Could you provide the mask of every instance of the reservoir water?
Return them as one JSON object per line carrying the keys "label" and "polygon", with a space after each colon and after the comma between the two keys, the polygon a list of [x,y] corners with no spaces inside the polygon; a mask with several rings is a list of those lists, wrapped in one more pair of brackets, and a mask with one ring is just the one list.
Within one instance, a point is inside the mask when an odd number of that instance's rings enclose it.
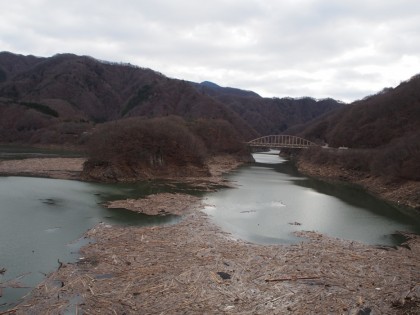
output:
{"label": "reservoir water", "polygon": [[[293,231],[312,230],[335,237],[359,241],[371,244],[393,245],[400,241],[393,235],[397,230],[420,233],[420,215],[412,211],[396,208],[371,196],[354,186],[325,183],[300,175],[291,163],[274,154],[254,154],[257,163],[241,167],[226,176],[238,186],[206,194],[206,211],[216,223],[235,237],[262,244],[290,243],[302,240],[293,235]],[[159,217],[142,215],[122,209],[107,209],[99,205],[105,201],[141,197],[158,192],[175,192],[198,193],[192,188],[155,181],[116,185],[96,184],[75,181],[21,177],[0,177],[0,269],[5,268],[6,272],[0,275],[0,311],[8,309],[43,279],[47,273],[54,271],[59,266],[59,262],[77,261],[79,247],[89,241],[80,237],[84,232],[98,223],[147,225],[154,224],[173,224],[181,219],[175,216]],[[25,288],[1,288],[1,284],[17,278]]]}
{"label": "reservoir water", "polygon": [[334,237],[359,241],[369,244],[395,245],[401,242],[401,237],[395,235],[395,231],[404,231],[420,233],[420,214],[412,210],[399,209],[373,197],[361,189],[350,185],[326,183],[300,175],[291,163],[272,153],[259,153],[253,155],[257,163],[242,167],[229,174],[227,178],[236,184],[238,188],[221,190],[207,195],[205,211],[212,217],[215,222],[235,237],[261,244],[290,243],[302,240],[293,235],[293,231],[315,231]]}
{"label": "reservoir water", "polygon": [[[168,224],[176,222],[181,219],[174,216],[149,216],[132,212],[124,209],[107,209],[100,205],[103,201],[130,198],[136,198],[155,193],[171,191],[183,191],[183,187],[173,185],[169,187],[163,183],[155,182],[146,182],[135,184],[110,185],[87,183],[77,181],[21,177],[0,177],[0,269],[5,268],[6,272],[0,277],[0,311],[8,308],[42,280],[46,275],[54,270],[59,266],[59,262],[68,262],[77,260],[79,247],[90,240],[79,238],[88,230],[100,222],[111,224],[139,225]],[[17,279],[24,288],[11,288],[6,285],[1,290],[1,284]]]}

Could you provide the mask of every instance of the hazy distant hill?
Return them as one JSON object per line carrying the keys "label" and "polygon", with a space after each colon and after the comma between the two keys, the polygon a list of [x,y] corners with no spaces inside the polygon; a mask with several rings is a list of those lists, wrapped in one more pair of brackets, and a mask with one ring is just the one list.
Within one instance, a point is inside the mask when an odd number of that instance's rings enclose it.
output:
{"label": "hazy distant hill", "polygon": [[271,133],[278,133],[293,125],[306,122],[340,105],[332,100],[316,101],[310,98],[298,99],[266,99],[253,92],[232,88],[224,88],[210,82],[204,82],[200,84],[169,78],[158,72],[128,64],[112,63],[97,60],[91,57],[68,54],[61,54],[46,58],[18,55],[2,51],[0,55],[0,142],[12,142],[17,141],[51,143],[75,142],[95,124],[135,116],[148,118],[172,115],[178,115],[189,121],[201,118],[210,119],[220,119],[228,121],[244,140]]}
{"label": "hazy distant hill", "polygon": [[232,88],[224,88],[210,82],[205,81],[198,85],[198,88],[204,93],[211,96],[226,105],[241,116],[245,121],[262,135],[277,134],[281,133],[292,126],[303,124],[332,110],[343,107],[344,104],[335,100],[331,99],[316,100],[310,97],[296,98],[264,98],[253,92]]}
{"label": "hazy distant hill", "polygon": [[222,87],[212,82],[208,81],[204,81],[199,84],[196,84],[197,88],[209,95],[217,97],[219,97],[222,95],[227,95],[241,97],[252,97],[261,98],[261,96],[254,92],[230,87]]}
{"label": "hazy distant hill", "polygon": [[24,71],[28,69],[37,63],[45,59],[32,56],[26,56],[18,55],[8,52],[0,52],[0,82],[3,82],[12,77],[16,74],[20,72]]}

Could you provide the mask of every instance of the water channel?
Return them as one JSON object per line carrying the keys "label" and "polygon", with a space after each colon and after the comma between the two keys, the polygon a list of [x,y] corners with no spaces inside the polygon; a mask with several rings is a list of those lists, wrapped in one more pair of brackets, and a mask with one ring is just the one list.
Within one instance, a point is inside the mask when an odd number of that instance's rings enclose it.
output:
{"label": "water channel", "polygon": [[[400,241],[393,234],[398,230],[420,233],[420,216],[412,211],[398,209],[372,197],[359,188],[347,185],[330,184],[305,177],[299,174],[290,162],[284,160],[275,154],[259,153],[254,156],[257,163],[241,167],[226,176],[238,186],[205,194],[207,206],[205,210],[216,223],[235,237],[262,244],[301,242],[292,232],[300,230],[313,230],[336,237],[360,241],[371,244],[393,245]],[[138,214],[122,209],[107,209],[99,205],[105,201],[129,198],[139,198],[153,193],[168,192],[200,193],[192,188],[157,181],[117,185],[95,184],[75,181],[21,177],[0,177],[0,266],[7,269],[6,274],[0,276],[0,284],[24,275],[19,281],[29,288],[25,289],[3,288],[0,300],[0,311],[9,308],[50,272],[58,267],[59,262],[74,261],[79,258],[77,249],[89,240],[80,238],[86,230],[101,222],[108,224],[131,224],[142,225],[175,223],[181,219],[175,216],[157,217]]]}
{"label": "water channel", "polygon": [[264,244],[283,243],[290,243],[303,240],[294,236],[293,232],[301,230],[314,231],[344,239],[360,241],[369,244],[394,245],[399,244],[402,239],[395,231],[405,231],[420,233],[420,214],[408,209],[399,209],[373,197],[360,188],[350,185],[328,183],[302,176],[291,163],[278,156],[277,152],[254,154],[256,164],[242,167],[231,173],[226,177],[239,187],[232,189],[225,189],[208,195],[206,201],[208,205],[205,210],[215,221],[219,225],[236,237],[252,242]]}

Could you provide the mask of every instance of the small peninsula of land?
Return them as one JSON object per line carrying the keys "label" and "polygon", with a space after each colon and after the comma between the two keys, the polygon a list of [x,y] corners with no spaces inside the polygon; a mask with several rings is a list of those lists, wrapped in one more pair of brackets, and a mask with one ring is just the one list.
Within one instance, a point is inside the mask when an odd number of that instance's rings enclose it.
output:
{"label": "small peninsula of land", "polygon": [[84,158],[67,158],[60,157],[56,158],[32,158],[16,160],[0,160],[0,176],[31,176],[64,179],[80,179],[80,176],[83,169],[83,163],[87,160]]}

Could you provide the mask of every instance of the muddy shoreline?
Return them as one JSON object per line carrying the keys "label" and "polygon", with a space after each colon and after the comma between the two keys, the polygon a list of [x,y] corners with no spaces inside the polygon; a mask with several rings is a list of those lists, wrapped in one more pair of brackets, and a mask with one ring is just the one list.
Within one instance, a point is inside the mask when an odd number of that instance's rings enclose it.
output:
{"label": "muddy shoreline", "polygon": [[[87,159],[82,157],[74,158],[61,157],[57,158],[46,158],[30,158],[15,160],[0,160],[0,176],[21,176],[38,177],[87,181],[83,175],[83,165]],[[205,190],[213,190],[217,187],[233,187],[232,183],[223,178],[223,174],[235,168],[244,163],[233,157],[228,155],[222,155],[210,158],[206,163],[210,173],[210,176],[171,176],[170,173],[163,177],[159,177],[156,179],[162,179],[181,182],[191,184]]]}
{"label": "muddy shoreline", "polygon": [[61,179],[80,179],[80,175],[83,169],[83,163],[87,160],[84,158],[67,158],[61,157],[59,158],[31,158],[16,160],[0,160],[0,176],[18,176],[41,177]]}
{"label": "muddy shoreline", "polygon": [[203,206],[198,199],[186,211],[184,220],[175,225],[151,227],[119,227],[101,224],[87,232],[86,236],[97,241],[81,249],[83,257],[78,263],[64,265],[50,276],[34,290],[31,296],[16,308],[16,314],[40,313],[61,314],[64,310],[89,314],[302,314],[358,314],[362,310],[371,310],[376,314],[403,314],[403,310],[418,310],[420,256],[420,241],[415,235],[406,247],[390,248],[378,248],[354,242],[331,238],[312,232],[299,233],[307,240],[295,245],[279,245],[265,246],[252,244],[233,239],[217,227],[199,210]]}
{"label": "muddy shoreline", "polygon": [[367,173],[348,170],[332,165],[324,165],[314,164],[305,160],[299,159],[296,163],[299,172],[308,176],[327,181],[331,181],[346,182],[358,185],[373,195],[379,198],[395,205],[408,207],[420,211],[420,182],[416,181],[400,181],[392,180],[382,177],[378,177]]}
{"label": "muddy shoreline", "polygon": [[[84,235],[96,241],[81,249],[82,259],[76,263],[63,265],[32,291],[31,295],[16,307],[10,310],[9,314],[62,314],[66,312],[89,314],[300,314],[369,314],[369,309],[374,314],[417,314],[420,310],[420,237],[415,235],[403,246],[395,248],[383,248],[332,238],[312,232],[301,232],[302,242],[294,245],[257,245],[234,239],[212,223],[201,210],[205,204],[205,200],[187,195],[160,194],[141,200],[125,200],[127,209],[132,202],[132,210],[160,214],[175,212],[185,218],[175,225],[148,227],[122,227],[99,224]],[[213,179],[206,183],[226,183],[221,174],[237,167],[237,163],[220,158],[212,167]],[[54,177],[58,170],[54,168],[48,176]],[[43,168],[41,174],[49,174]],[[193,182],[201,179],[189,179]]]}

